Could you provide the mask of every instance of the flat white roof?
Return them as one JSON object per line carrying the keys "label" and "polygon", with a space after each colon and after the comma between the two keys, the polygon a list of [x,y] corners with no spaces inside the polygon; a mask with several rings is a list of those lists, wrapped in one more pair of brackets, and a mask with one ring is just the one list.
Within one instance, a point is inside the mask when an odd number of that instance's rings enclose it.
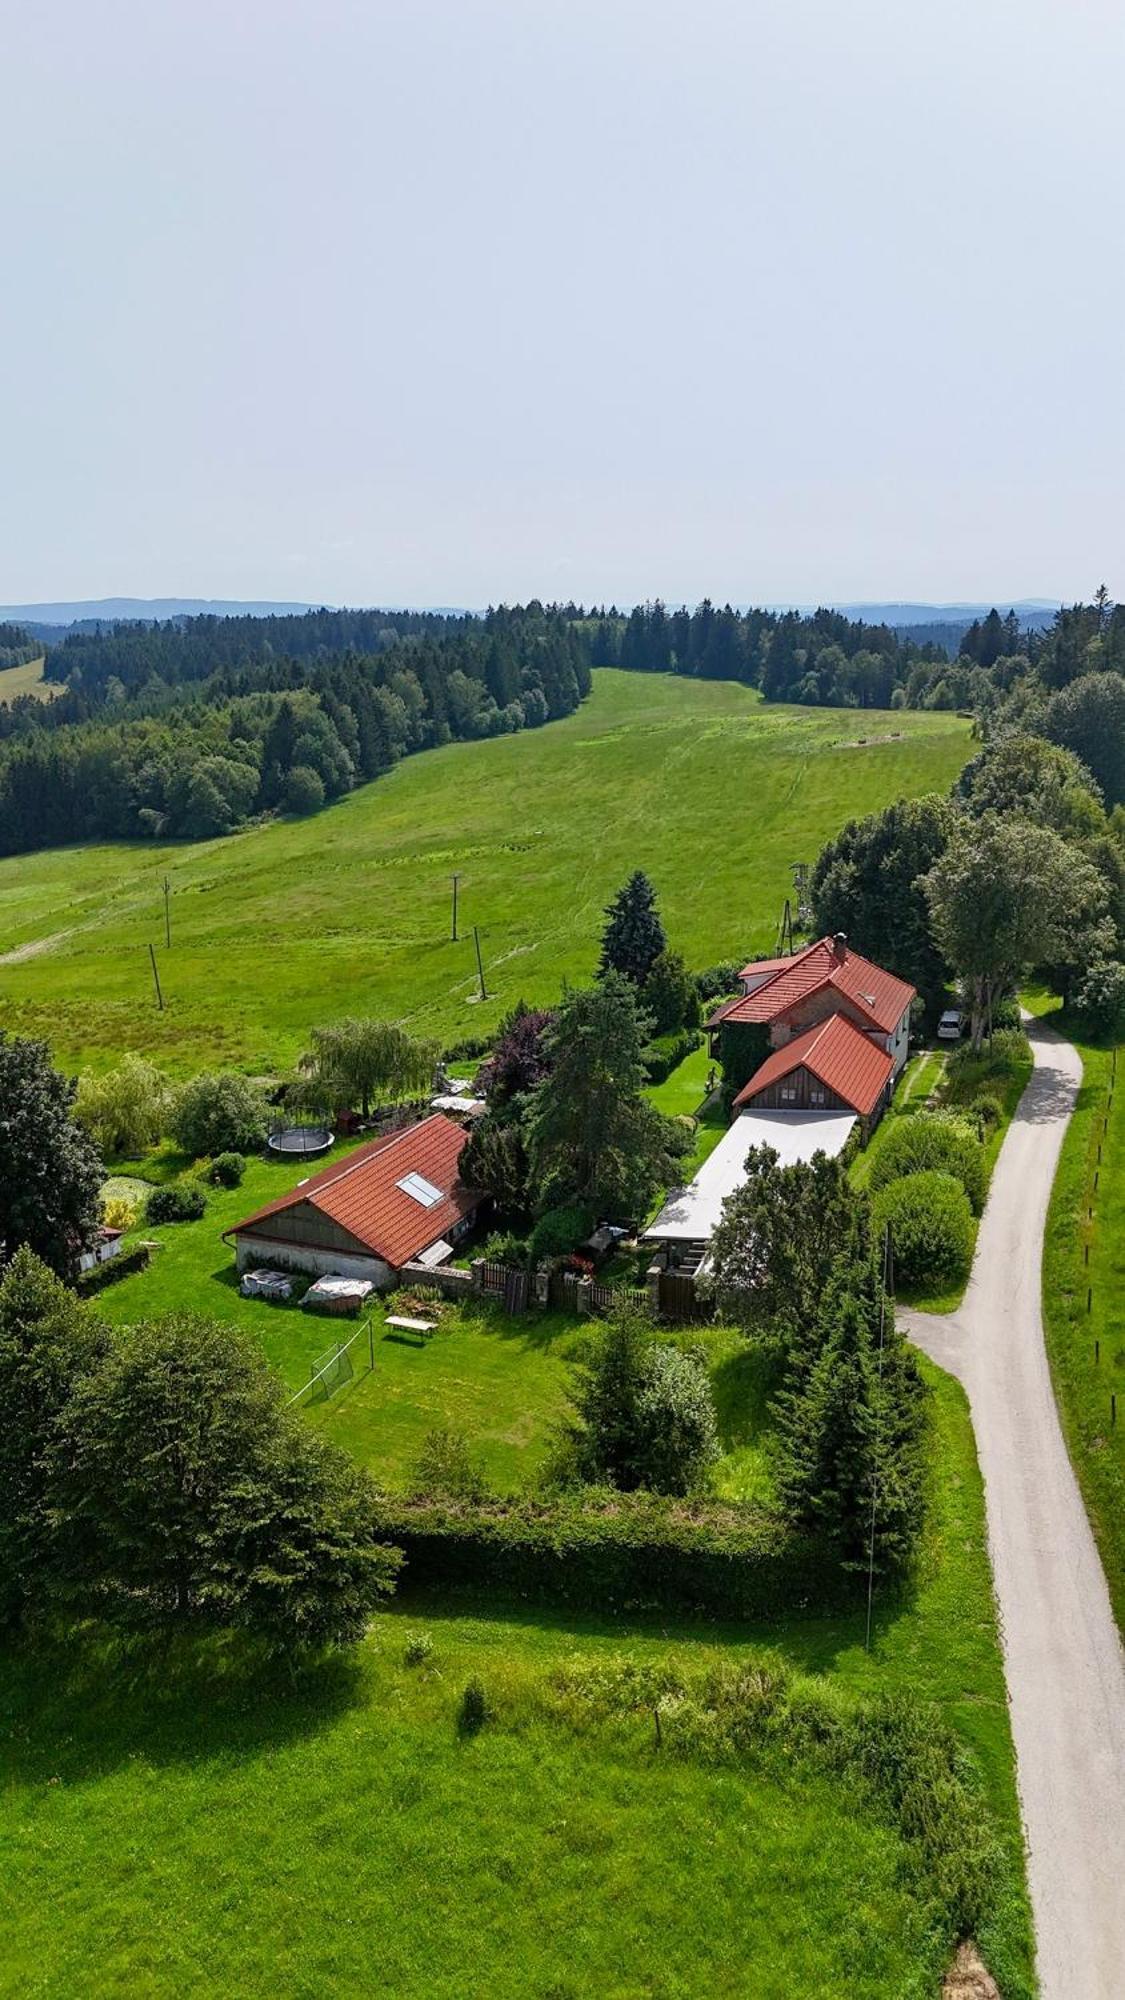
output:
{"label": "flat white roof", "polygon": [[644,1230],[644,1237],[707,1242],[721,1218],[723,1202],[743,1181],[747,1156],[751,1149],[768,1144],[778,1155],[782,1166],[808,1161],[820,1150],[832,1158],[841,1152],[857,1119],[850,1113],[803,1111],[782,1112],[750,1109],[740,1114],[702,1165],[693,1181],[686,1188],[673,1192],[654,1221]]}

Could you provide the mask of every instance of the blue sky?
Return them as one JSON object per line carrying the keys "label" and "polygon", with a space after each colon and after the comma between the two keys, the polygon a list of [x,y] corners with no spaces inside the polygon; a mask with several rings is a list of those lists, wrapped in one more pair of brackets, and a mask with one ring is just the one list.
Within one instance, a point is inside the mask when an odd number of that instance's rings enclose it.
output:
{"label": "blue sky", "polygon": [[463,604],[541,595],[769,600],[1079,596],[1103,579],[1123,596],[1125,122],[1120,116],[1125,10],[1104,0],[691,0],[402,0],[39,1],[5,23],[0,219],[7,283],[0,335],[4,460],[0,515],[0,602],[129,593]]}

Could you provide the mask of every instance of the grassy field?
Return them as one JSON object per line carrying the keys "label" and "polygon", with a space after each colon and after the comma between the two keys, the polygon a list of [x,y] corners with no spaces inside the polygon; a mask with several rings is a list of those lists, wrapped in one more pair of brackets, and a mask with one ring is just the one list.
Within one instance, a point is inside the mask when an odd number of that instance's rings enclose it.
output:
{"label": "grassy field", "polygon": [[61,690],[59,685],[43,682],[44,661],[41,657],[23,665],[0,669],[0,703],[8,703],[20,696],[29,694],[40,700],[52,701]]}
{"label": "grassy field", "polygon": [[670,1117],[695,1117],[698,1121],[694,1145],[681,1170],[684,1182],[689,1181],[719,1141],[728,1124],[717,1094],[708,1095],[708,1081],[718,1068],[704,1043],[681,1063],[661,1084],[649,1087],[646,1094],[661,1112]]}
{"label": "grassy field", "polygon": [[[1098,1544],[1118,1624],[1125,1633],[1125,1067],[1122,1067],[1123,1098],[1116,1097],[1116,1053],[1073,1038],[1083,1061],[1083,1080],[1075,1111],[1066,1134],[1052,1196],[1044,1248],[1043,1289],[1045,1331],[1054,1384],[1068,1446]],[[1117,1395],[1117,1424],[1113,1424],[1111,1396]]]}
{"label": "grassy field", "polygon": [[[0,1020],[14,1030],[44,1034],[69,1067],[104,1061],[128,1047],[148,1052],[177,1074],[219,1059],[262,1072],[292,1063],[314,1023],[349,1010],[387,1014],[450,1042],[487,1031],[517,998],[554,999],[562,981],[591,975],[604,903],[635,866],[652,874],[672,940],[695,967],[773,945],[793,861],[810,860],[844,820],[905,795],[946,790],[969,754],[969,724],[950,714],[852,712],[768,706],[740,685],[605,671],[580,713],[535,732],[422,753],[313,818],[256,827],[226,840],[169,847],[103,844],[0,861]],[[450,875],[460,872],[462,939],[449,941]],[[471,931],[480,926],[489,998],[479,1002]],[[157,945],[166,1006],[156,1011],[148,944]],[[163,877],[171,879],[172,948],[163,948]]]}
{"label": "grassy field", "polygon": [[[766,2000],[933,2000],[945,1957],[929,1889],[902,1839],[854,1788],[767,1760],[729,1768],[660,1756],[645,1718],[609,1729],[573,1729],[551,1711],[542,1689],[562,1661],[608,1655],[674,1662],[682,1672],[744,1659],[763,1641],[843,1695],[906,1689],[938,1704],[971,1745],[1008,1852],[995,1918],[979,1941],[1009,2000],[1031,1993],[1030,1945],[1006,1705],[984,1544],[982,1498],[964,1400],[954,1383],[928,1370],[937,1390],[939,1487],[920,1587],[909,1605],[878,1607],[872,1651],[863,1650],[861,1618],[804,1622],[779,1631],[566,1621],[528,1610],[435,1603],[406,1594],[352,1660],[331,1662],[298,1683],[202,1671],[174,1649],[148,1670],[75,1642],[60,1656],[0,1661],[6,1729],[0,1917],[7,1942],[0,1990],[14,1994],[276,1995],[541,1996],[541,2000],[690,2000],[701,1991]],[[470,1741],[456,1732],[459,1693],[473,1674],[484,1682],[497,1719]],[[423,1629],[435,1645],[425,1668],[404,1665],[404,1642]]]}

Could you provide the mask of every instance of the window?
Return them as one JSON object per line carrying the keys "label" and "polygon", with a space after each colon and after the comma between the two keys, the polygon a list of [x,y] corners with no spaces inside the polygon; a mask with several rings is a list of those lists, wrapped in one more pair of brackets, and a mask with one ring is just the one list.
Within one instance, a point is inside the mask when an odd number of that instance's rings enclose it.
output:
{"label": "window", "polygon": [[442,1198],[441,1191],[421,1175],[411,1171],[396,1183],[397,1187],[426,1209],[433,1208]]}
{"label": "window", "polygon": [[783,1084],[781,1088],[781,1100],[784,1102],[796,1101],[797,1095],[797,1090],[795,1085],[791,1085]]}
{"label": "window", "polygon": [[813,1088],[810,1092],[810,1101],[812,1105],[818,1105],[823,1106],[825,1103],[825,1091],[820,1088]]}

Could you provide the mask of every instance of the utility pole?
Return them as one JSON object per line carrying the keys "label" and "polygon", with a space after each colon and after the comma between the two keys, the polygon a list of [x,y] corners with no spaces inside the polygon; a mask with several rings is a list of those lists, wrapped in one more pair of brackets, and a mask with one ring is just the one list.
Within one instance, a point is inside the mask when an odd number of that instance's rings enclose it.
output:
{"label": "utility pole", "polygon": [[165,875],[163,883],[165,918],[166,947],[170,949],[171,938],[170,933],[170,879]]}
{"label": "utility pole", "polygon": [[486,989],[482,963],[478,927],[474,925],[473,932],[480,986],[480,998],[483,1002],[488,997]]}
{"label": "utility pole", "polygon": [[148,946],[158,1005],[160,1011],[164,1011],[164,1004],[157,966],[154,948],[150,941]]}
{"label": "utility pole", "polygon": [[458,942],[458,894],[459,874],[455,872],[452,876],[452,942]]}

